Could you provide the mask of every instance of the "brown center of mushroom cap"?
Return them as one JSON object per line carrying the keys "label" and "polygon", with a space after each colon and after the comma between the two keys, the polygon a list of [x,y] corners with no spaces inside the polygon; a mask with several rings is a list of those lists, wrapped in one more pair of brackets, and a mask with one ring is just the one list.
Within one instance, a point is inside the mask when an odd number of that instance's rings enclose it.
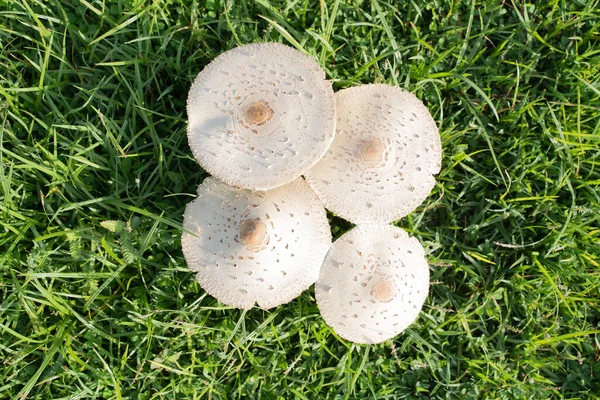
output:
{"label": "brown center of mushroom cap", "polygon": [[259,126],[263,125],[269,121],[273,117],[274,113],[273,109],[269,105],[265,100],[260,100],[260,101],[252,103],[244,108],[243,111],[245,122],[248,125],[255,125]]}
{"label": "brown center of mushroom cap", "polygon": [[357,153],[357,157],[361,160],[367,163],[378,163],[382,161],[384,149],[384,144],[380,139],[376,138],[371,138],[371,139],[361,142],[358,147]]}
{"label": "brown center of mushroom cap", "polygon": [[268,240],[267,228],[264,222],[260,218],[250,219],[245,220],[240,224],[239,233],[241,243],[247,248],[253,251],[264,244],[265,240],[269,241]]}
{"label": "brown center of mushroom cap", "polygon": [[389,280],[383,279],[378,282],[372,287],[371,294],[377,301],[382,302],[388,302],[392,300],[395,296],[394,286]]}

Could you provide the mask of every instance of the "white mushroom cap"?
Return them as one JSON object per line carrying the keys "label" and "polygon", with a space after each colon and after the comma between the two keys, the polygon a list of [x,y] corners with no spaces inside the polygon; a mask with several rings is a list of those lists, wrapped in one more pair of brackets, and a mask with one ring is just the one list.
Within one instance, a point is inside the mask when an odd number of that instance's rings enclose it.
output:
{"label": "white mushroom cap", "polygon": [[211,174],[229,185],[256,190],[266,190],[288,183],[297,178],[322,158],[332,141],[335,133],[335,100],[331,84],[325,78],[325,73],[313,59],[293,48],[277,43],[263,43],[246,45],[227,51],[216,58],[202,70],[195,80],[190,91],[187,104],[188,122],[188,141],[194,155],[202,167]]}
{"label": "white mushroom cap", "polygon": [[184,229],[193,233],[183,232],[182,237],[182,248],[188,267],[197,273],[196,278],[203,289],[226,305],[246,309],[250,309],[256,301],[261,308],[268,309],[288,302],[295,298],[316,281],[322,261],[331,244],[331,235],[325,210],[314,193],[301,177],[287,185],[265,192],[235,189],[209,176],[198,188],[198,197],[187,205],[184,215]]}
{"label": "white mushroom cap", "polygon": [[316,299],[324,320],[343,338],[358,343],[380,343],[401,333],[416,319],[428,294],[429,284],[429,270],[423,248],[415,237],[411,237],[402,229],[389,225],[379,225],[370,224],[358,226],[343,235],[333,243],[321,269],[320,276],[315,286]]}
{"label": "white mushroom cap", "polygon": [[372,84],[345,89],[336,93],[338,119],[336,136],[325,157],[304,175],[327,209],[354,223],[388,223],[407,215],[419,206],[427,197],[435,184],[434,174],[440,172],[442,150],[438,129],[427,108],[415,95],[394,86],[379,84]]}

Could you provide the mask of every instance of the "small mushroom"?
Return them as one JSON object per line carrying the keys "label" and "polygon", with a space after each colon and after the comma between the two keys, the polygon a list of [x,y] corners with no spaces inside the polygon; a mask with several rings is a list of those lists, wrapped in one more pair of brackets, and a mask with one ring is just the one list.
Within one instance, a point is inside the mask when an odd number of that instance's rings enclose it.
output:
{"label": "small mushroom", "polygon": [[429,287],[429,270],[423,248],[415,237],[411,237],[402,229],[389,225],[366,224],[358,226],[343,235],[333,243],[326,257],[315,287],[316,300],[325,322],[332,327],[339,336],[352,342],[372,344],[382,342],[403,332],[417,317],[427,296]]}
{"label": "small mushroom", "polygon": [[240,46],[218,56],[199,73],[190,90],[187,103],[189,145],[200,165],[213,176],[230,185],[255,190],[267,190],[286,184],[297,178],[312,166],[325,154],[333,139],[335,132],[335,100],[331,84],[325,78],[325,73],[313,59],[293,48],[277,43],[265,43]]}
{"label": "small mushroom", "polygon": [[440,172],[442,151],[440,136],[435,122],[424,104],[413,94],[394,86],[377,84],[349,88],[336,93],[338,119],[336,136],[326,155],[304,175],[327,209],[354,223],[388,223],[407,215],[419,206],[427,197],[435,184],[434,175]]}
{"label": "small mushroom", "polygon": [[197,273],[196,278],[203,289],[226,305],[246,309],[251,308],[256,301],[261,308],[267,309],[289,302],[315,282],[318,277],[321,264],[331,244],[331,235],[325,210],[314,193],[301,177],[291,183],[269,191],[253,191],[233,188],[209,176],[198,188],[198,197],[187,205],[184,216],[184,227],[187,232],[182,233],[182,249],[189,268]]}

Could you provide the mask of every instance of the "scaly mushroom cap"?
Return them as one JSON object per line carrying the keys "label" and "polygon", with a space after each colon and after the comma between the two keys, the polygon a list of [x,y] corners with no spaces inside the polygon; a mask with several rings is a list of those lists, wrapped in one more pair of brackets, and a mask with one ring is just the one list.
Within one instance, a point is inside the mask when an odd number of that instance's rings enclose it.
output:
{"label": "scaly mushroom cap", "polygon": [[229,185],[256,190],[267,190],[288,183],[297,178],[313,165],[325,154],[333,139],[335,132],[335,99],[330,82],[326,81],[324,72],[313,59],[290,47],[276,43],[244,45],[226,52],[216,58],[202,70],[195,80],[190,91],[187,104],[188,122],[188,141],[194,155],[202,167],[211,174]]}
{"label": "scaly mushroom cap", "polygon": [[331,244],[331,235],[325,210],[314,193],[301,177],[287,185],[265,192],[236,189],[209,176],[198,188],[198,198],[187,205],[184,216],[184,229],[195,234],[185,232],[182,236],[183,253],[190,269],[197,272],[196,277],[203,289],[223,303],[237,308],[250,309],[256,301],[261,308],[268,309],[291,301],[316,281],[324,257]]}
{"label": "scaly mushroom cap", "polygon": [[321,269],[320,276],[315,286],[316,299],[324,320],[343,338],[358,343],[380,343],[401,333],[416,319],[428,294],[429,284],[429,270],[423,248],[415,237],[411,237],[402,229],[389,225],[369,225],[359,225],[343,235],[333,243]]}
{"label": "scaly mushroom cap", "polygon": [[338,119],[336,136],[326,155],[311,169],[305,173],[306,179],[327,208],[342,217],[354,223],[388,223],[407,215],[419,206],[427,197],[435,184],[434,174],[439,173],[441,166],[441,141],[436,124],[428,110],[416,96],[395,86],[374,84],[345,89],[336,93]]}

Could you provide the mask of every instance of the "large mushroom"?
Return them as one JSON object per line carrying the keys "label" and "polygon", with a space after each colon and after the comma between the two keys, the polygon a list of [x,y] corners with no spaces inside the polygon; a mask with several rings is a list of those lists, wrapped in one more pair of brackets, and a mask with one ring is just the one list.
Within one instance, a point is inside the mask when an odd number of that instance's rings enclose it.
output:
{"label": "large mushroom", "polygon": [[337,111],[338,116],[336,136],[325,157],[305,174],[306,179],[327,208],[342,217],[354,223],[388,223],[407,215],[422,203],[435,185],[434,175],[441,170],[441,141],[436,123],[423,103],[413,94],[394,86],[379,84],[371,84],[345,89],[336,93]]}
{"label": "large mushroom", "polygon": [[187,205],[184,216],[184,228],[187,232],[182,233],[182,248],[188,267],[197,273],[196,278],[203,289],[226,305],[246,309],[250,309],[256,301],[261,308],[268,309],[288,302],[295,298],[317,280],[322,262],[331,244],[331,236],[325,210],[314,193],[302,178],[270,191],[255,191],[236,189],[209,176],[198,188],[198,197]]}
{"label": "large mushroom", "polygon": [[324,261],[319,278],[315,286],[316,299],[324,320],[343,338],[358,343],[374,344],[382,342],[397,335],[406,329],[417,317],[428,294],[429,282],[429,269],[424,254],[424,250],[416,238],[410,236],[402,229],[389,225],[366,224],[357,226],[334,242]]}
{"label": "large mushroom", "polygon": [[331,84],[325,78],[325,73],[313,59],[293,48],[277,43],[248,44],[233,49],[218,56],[201,71],[192,85],[187,102],[188,124],[188,141],[194,155],[202,167],[211,174],[229,185],[256,190],[267,190],[288,183],[297,178],[312,166],[325,154],[333,139],[335,132],[335,100]]}

